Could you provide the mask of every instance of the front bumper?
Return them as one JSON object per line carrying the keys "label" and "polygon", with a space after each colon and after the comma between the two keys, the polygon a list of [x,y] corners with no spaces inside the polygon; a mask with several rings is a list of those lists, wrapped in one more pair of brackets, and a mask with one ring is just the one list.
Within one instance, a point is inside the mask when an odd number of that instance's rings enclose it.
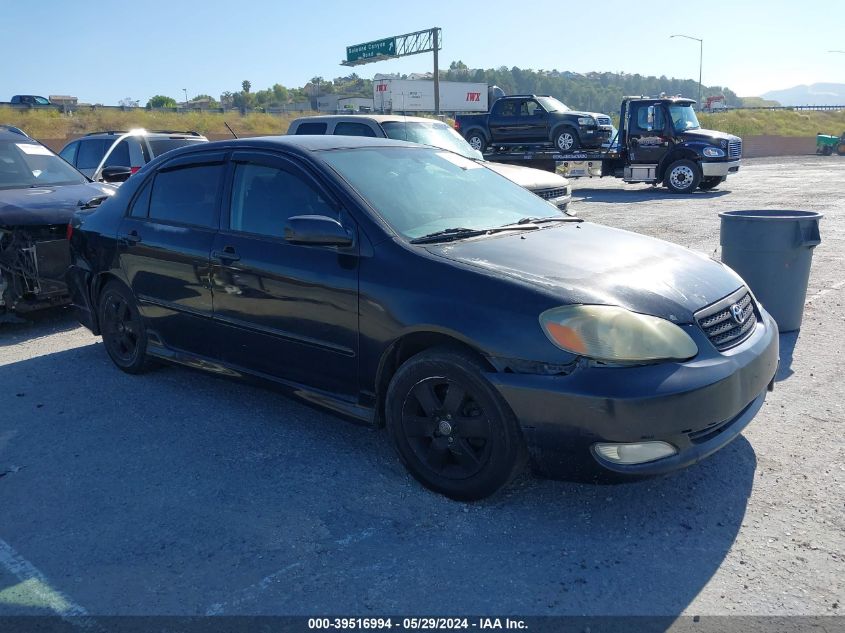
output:
{"label": "front bumper", "polygon": [[579,128],[579,135],[582,146],[587,147],[598,148],[611,140],[612,127],[601,126],[596,128]]}
{"label": "front bumper", "polygon": [[735,161],[713,162],[701,162],[702,175],[705,177],[725,177],[730,174],[738,172],[741,161],[739,160],[733,160]]}
{"label": "front bumper", "polygon": [[[551,376],[511,373],[495,373],[487,376],[511,407],[520,422],[535,465],[550,474],[605,470],[634,475],[654,475],[685,467],[707,457],[733,440],[757,413],[773,380],[778,364],[777,327],[767,313],[761,311],[762,317],[751,337],[735,348],[718,353],[701,332],[695,337],[700,353],[689,362],[630,367],[581,366],[566,375]],[[637,442],[650,440],[666,441],[677,448],[676,455],[638,465],[614,465],[595,456],[592,446],[597,442]]]}

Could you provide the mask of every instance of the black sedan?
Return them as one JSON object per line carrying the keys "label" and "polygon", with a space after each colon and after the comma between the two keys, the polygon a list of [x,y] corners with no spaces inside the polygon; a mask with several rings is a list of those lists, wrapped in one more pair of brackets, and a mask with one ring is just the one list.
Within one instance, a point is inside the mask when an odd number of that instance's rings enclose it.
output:
{"label": "black sedan", "polygon": [[81,323],[102,336],[108,353],[120,370],[139,374],[156,361],[176,362],[224,375],[272,382],[308,401],[375,425],[386,425],[400,459],[421,483],[452,498],[479,499],[501,488],[530,457],[541,469],[561,465],[635,475],[662,473],[695,463],[733,440],[760,409],[779,362],[776,325],[737,275],[719,263],[667,242],[579,221],[478,163],[446,151],[384,139],[302,136],[234,140],[178,149],[149,163],[96,211],[78,213],[71,230],[72,261],[67,278]]}

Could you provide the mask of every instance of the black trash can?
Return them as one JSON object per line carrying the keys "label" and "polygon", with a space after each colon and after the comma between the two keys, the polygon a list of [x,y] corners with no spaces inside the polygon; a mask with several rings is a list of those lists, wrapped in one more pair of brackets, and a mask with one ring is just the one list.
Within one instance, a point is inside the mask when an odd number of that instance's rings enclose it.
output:
{"label": "black trash can", "polygon": [[750,210],[721,212],[721,222],[720,242],[722,247],[722,261],[738,273],[747,283],[758,300],[773,317],[781,332],[798,330],[801,324],[812,258],[813,248],[820,243],[819,223],[824,214],[816,212],[791,210]]}

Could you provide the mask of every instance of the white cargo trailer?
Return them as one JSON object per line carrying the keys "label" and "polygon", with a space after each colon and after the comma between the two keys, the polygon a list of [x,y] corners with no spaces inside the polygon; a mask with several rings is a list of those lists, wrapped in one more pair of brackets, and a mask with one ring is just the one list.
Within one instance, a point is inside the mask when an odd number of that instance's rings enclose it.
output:
{"label": "white cargo trailer", "polygon": [[[434,81],[421,80],[379,79],[373,81],[374,99],[374,109],[378,112],[434,112]],[[487,83],[440,81],[440,112],[488,112],[488,87]]]}

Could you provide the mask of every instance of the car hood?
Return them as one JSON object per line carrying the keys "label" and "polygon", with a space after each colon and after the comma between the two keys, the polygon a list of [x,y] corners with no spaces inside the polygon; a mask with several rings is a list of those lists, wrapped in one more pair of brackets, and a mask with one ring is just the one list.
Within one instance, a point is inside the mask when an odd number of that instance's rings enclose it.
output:
{"label": "car hood", "polygon": [[738,140],[739,137],[723,132],[714,130],[702,129],[697,129],[686,130],[682,133],[686,140],[695,141],[702,141],[710,143],[724,141]]}
{"label": "car hood", "polygon": [[92,183],[7,190],[0,190],[0,226],[27,226],[65,224],[69,222],[74,212],[91,199],[105,195],[112,195],[117,190],[111,185]]}
{"label": "car hood", "polygon": [[602,113],[577,111],[573,110],[567,110],[564,114],[577,116],[581,117],[585,117],[589,116],[596,119],[601,118],[611,118],[607,115]]}
{"label": "car hood", "polygon": [[574,303],[616,305],[641,313],[654,315],[679,323],[692,323],[694,312],[726,296],[744,284],[733,271],[701,254],[671,243],[630,232],[585,222],[566,222],[552,227],[427,246],[431,253],[528,284],[566,304]]}
{"label": "car hood", "polygon": [[563,188],[567,187],[569,183],[567,179],[557,174],[548,171],[526,167],[493,162],[491,161],[484,161],[485,166],[515,183],[530,190],[537,190],[559,188]]}

